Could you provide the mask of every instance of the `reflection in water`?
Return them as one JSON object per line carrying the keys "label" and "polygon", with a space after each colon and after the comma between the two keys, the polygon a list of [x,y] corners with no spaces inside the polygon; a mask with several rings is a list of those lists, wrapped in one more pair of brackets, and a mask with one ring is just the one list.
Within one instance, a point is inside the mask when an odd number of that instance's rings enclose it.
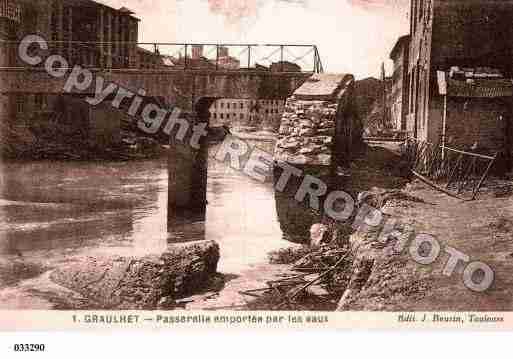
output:
{"label": "reflection in water", "polygon": [[245,267],[265,262],[268,251],[284,246],[286,242],[281,241],[281,233],[276,217],[272,186],[258,183],[214,160],[209,160],[209,176],[207,194],[208,205],[205,222],[197,222],[188,218],[176,223],[171,233],[167,233],[167,161],[163,160],[120,163],[55,162],[5,163],[2,169],[2,190],[0,200],[0,255],[50,257],[65,261],[66,255],[71,254],[93,255],[98,253],[140,255],[160,253],[166,249],[168,243],[207,239],[214,239],[221,245],[220,271],[239,272]]}
{"label": "reflection in water", "polygon": [[165,242],[164,231],[160,231],[163,224],[165,229],[165,212],[162,220],[160,213],[165,206],[165,189],[166,171],[165,162],[100,163],[44,162],[28,163],[11,163],[3,165],[2,207],[2,223],[0,228],[4,250],[9,254],[16,252],[79,250],[90,248],[129,247],[151,251]]}

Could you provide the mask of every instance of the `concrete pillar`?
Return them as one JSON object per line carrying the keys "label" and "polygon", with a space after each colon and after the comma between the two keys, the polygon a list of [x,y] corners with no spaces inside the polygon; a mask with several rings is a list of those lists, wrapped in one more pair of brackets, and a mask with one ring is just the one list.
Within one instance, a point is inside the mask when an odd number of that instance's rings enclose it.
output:
{"label": "concrete pillar", "polygon": [[51,41],[52,36],[51,32],[52,26],[52,15],[54,3],[55,0],[46,0],[46,6],[41,8],[40,16],[38,16],[38,28],[41,32],[42,36]]}
{"label": "concrete pillar", "polygon": [[[68,41],[67,48],[67,57],[68,61],[72,61],[73,53],[73,43],[72,45],[73,37],[73,8],[68,6],[67,11],[68,24],[67,33],[67,37]],[[82,64],[88,63],[83,61],[82,60]]]}
{"label": "concrete pillar", "polygon": [[118,52],[120,59],[121,63],[121,67],[123,68],[127,67],[126,58],[126,44],[124,43],[126,40],[126,17],[122,15],[120,15],[119,20],[119,41],[123,43],[120,46]]}
{"label": "concrete pillar", "polygon": [[[36,26],[35,30],[39,35],[43,37],[48,41],[52,41],[52,15],[54,8],[54,2],[57,0],[46,0],[45,2],[41,2],[38,5],[38,14],[36,20]],[[20,23],[20,27],[26,26],[25,22]]]}
{"label": "concrete pillar", "polygon": [[62,43],[63,39],[64,31],[63,21],[64,17],[64,6],[62,2],[63,1],[58,1],[56,11],[57,9],[57,41],[59,42],[57,46],[59,55],[63,55],[64,44]]}
{"label": "concrete pillar", "polygon": [[120,22],[119,24],[120,17],[118,13],[115,13],[113,19],[113,43],[114,41],[113,48],[113,54],[115,58],[116,59],[112,62],[114,63],[113,67],[121,67],[120,64],[119,58],[120,54],[120,46],[119,42],[121,41],[119,35],[119,30]]}
{"label": "concrete pillar", "polygon": [[108,68],[112,68],[112,43],[113,39],[112,26],[113,22],[112,13],[110,10],[106,12],[105,25],[106,23],[106,33],[105,35],[107,44],[105,45],[106,47],[106,57],[107,55],[106,63],[106,67]]}
{"label": "concrete pillar", "polygon": [[104,38],[104,8],[100,7],[98,11],[97,18],[97,40],[99,43],[97,49],[98,47],[98,65],[100,68],[104,67],[104,44],[103,46]]}
{"label": "concrete pillar", "polygon": [[138,21],[132,18],[128,18],[127,23],[128,21],[129,43],[130,41],[129,48],[129,68],[139,68],[139,62],[137,54],[138,29]]}
{"label": "concrete pillar", "polygon": [[0,19],[0,67],[6,67],[10,66],[10,58],[9,54],[12,46],[10,44],[2,42],[1,41],[7,41],[11,40],[9,32],[9,25],[8,20],[1,18]]}
{"label": "concrete pillar", "polygon": [[196,124],[209,121],[209,109],[214,100],[204,98],[199,101],[193,118],[188,118],[191,124],[189,132],[183,142],[176,140],[177,129],[176,128],[171,132],[170,139],[170,147],[168,161],[168,173],[169,177],[168,198],[168,228],[171,232],[177,223],[182,223],[184,219],[190,219],[196,221],[201,221],[205,220],[206,210],[206,199],[208,168],[208,139],[204,136],[200,142],[200,150],[193,149],[190,145],[193,125]]}

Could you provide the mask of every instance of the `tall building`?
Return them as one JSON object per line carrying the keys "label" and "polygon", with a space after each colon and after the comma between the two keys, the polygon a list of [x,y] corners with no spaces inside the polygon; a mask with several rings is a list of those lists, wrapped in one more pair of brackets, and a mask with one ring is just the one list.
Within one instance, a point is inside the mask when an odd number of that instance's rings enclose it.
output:
{"label": "tall building", "polygon": [[398,39],[390,54],[390,59],[394,62],[392,79],[391,98],[391,119],[395,130],[406,131],[406,126],[407,106],[402,106],[408,102],[408,92],[409,88],[408,71],[409,55],[410,35],[404,35]]}
{"label": "tall building", "polygon": [[[0,0],[0,41],[12,41],[16,39],[16,34],[21,22],[21,8],[20,4],[11,0]],[[8,42],[0,42],[0,67],[9,67],[15,62],[16,56],[15,46],[11,46]],[[15,105],[15,100],[13,97],[0,94],[0,121],[6,120],[12,112]]]}
{"label": "tall building", "polygon": [[[27,34],[38,34],[48,41],[50,53],[62,55],[70,65],[77,64],[91,67],[106,68],[138,68],[140,57],[137,50],[138,30],[139,21],[130,10],[124,7],[116,9],[91,0],[0,0],[0,39],[12,41],[9,43],[2,43],[0,50],[0,66],[9,67],[27,67],[16,55],[18,44]],[[53,137],[67,138],[85,142],[111,143],[120,141],[120,131],[121,115],[101,106],[91,108],[82,100],[71,95],[26,94],[28,95],[0,95],[0,121],[15,127],[27,127],[37,133],[42,129],[48,130],[40,133],[50,133],[58,128],[60,133],[53,133]]]}
{"label": "tall building", "polygon": [[124,7],[116,9],[92,0],[2,0],[5,2],[15,4],[20,8],[20,22],[12,39],[19,42],[25,35],[37,33],[50,43],[52,52],[63,56],[71,63],[110,68],[118,68],[137,67],[137,52],[135,43],[138,39],[138,27],[139,19],[133,16],[133,12]]}
{"label": "tall building", "polygon": [[412,136],[419,140],[461,148],[477,148],[486,149],[491,152],[508,150],[508,127],[511,128],[510,102],[513,91],[510,79],[513,74],[513,28],[510,23],[513,18],[513,0],[483,0],[479,1],[461,0],[412,0],[410,12],[411,20],[411,40],[408,70],[410,80],[407,123],[407,128]]}

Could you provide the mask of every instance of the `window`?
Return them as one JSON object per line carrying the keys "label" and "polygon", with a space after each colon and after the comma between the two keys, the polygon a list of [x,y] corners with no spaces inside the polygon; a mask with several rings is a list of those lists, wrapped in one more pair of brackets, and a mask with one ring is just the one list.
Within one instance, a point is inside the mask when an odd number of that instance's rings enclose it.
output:
{"label": "window", "polygon": [[244,103],[242,102],[240,102],[240,109],[243,109],[244,107]]}
{"label": "window", "polygon": [[224,108],[224,102],[221,102],[220,105],[221,108]]}
{"label": "window", "polygon": [[23,114],[24,112],[24,108],[25,100],[22,96],[18,96],[16,100],[16,108],[17,114]]}
{"label": "window", "polygon": [[217,119],[217,113],[214,113],[213,115],[214,119]]}
{"label": "window", "polygon": [[224,119],[224,115],[222,112],[220,115],[221,120],[222,119]]}
{"label": "window", "polygon": [[227,103],[227,109],[230,109],[230,103]]}
{"label": "window", "polygon": [[240,115],[240,119],[243,120],[244,118],[244,114],[241,113]]}
{"label": "window", "polygon": [[230,115],[228,112],[226,115],[226,119],[230,119]]}

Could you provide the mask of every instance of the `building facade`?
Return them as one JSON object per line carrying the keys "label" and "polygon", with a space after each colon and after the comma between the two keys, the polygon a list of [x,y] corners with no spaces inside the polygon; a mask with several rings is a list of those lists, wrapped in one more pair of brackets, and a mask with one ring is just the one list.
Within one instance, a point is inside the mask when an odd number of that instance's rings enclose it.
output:
{"label": "building facade", "polygon": [[[38,34],[47,40],[50,53],[62,55],[69,63],[98,68],[138,68],[140,57],[137,50],[138,28],[139,21],[128,8],[115,9],[91,0],[0,0],[0,40],[9,41],[0,47],[0,67],[27,67],[16,55],[18,44],[27,34]],[[0,95],[0,121],[14,127],[26,127],[36,133],[43,131],[55,137],[67,138],[94,146],[120,142],[121,113],[113,113],[107,108],[82,106],[77,103],[81,99],[71,95],[51,95],[31,93],[23,95]],[[57,127],[61,133],[54,133]]]}
{"label": "building facade", "polygon": [[390,54],[390,59],[393,60],[393,71],[392,80],[391,97],[390,101],[391,105],[391,119],[395,130],[406,131],[406,126],[407,106],[402,105],[408,103],[409,80],[408,75],[409,54],[410,36],[406,35],[399,38]]}
{"label": "building facade", "polygon": [[138,67],[137,45],[139,19],[133,16],[133,12],[124,7],[116,9],[91,0],[6,0],[16,4],[20,9],[20,20],[11,40],[20,42],[26,34],[38,34],[47,40],[50,45],[50,51],[54,54],[59,54],[65,57],[70,63],[74,63],[103,68],[119,68]]}
{"label": "building facade", "polygon": [[[513,76],[513,48],[511,19],[513,19],[513,1],[427,0],[412,0],[410,12],[411,20],[411,39],[408,70],[410,80],[407,122],[407,129],[411,136],[423,141],[455,146],[463,149],[474,148],[482,148],[492,152],[509,151],[508,144],[507,128],[511,127],[509,78]],[[445,82],[447,89],[443,88]]]}
{"label": "building facade", "polygon": [[210,109],[210,126],[220,126],[225,125],[236,130],[248,130],[246,129],[275,131],[279,128],[281,117],[285,108],[285,100],[269,100],[221,99],[214,102]]}

